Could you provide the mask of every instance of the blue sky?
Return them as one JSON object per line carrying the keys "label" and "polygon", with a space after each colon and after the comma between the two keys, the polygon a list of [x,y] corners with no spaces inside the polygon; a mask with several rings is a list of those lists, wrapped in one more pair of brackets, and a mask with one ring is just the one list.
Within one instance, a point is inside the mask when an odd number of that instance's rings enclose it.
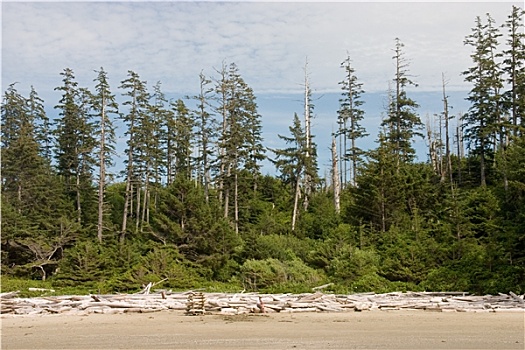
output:
{"label": "blue sky", "polygon": [[[201,70],[211,77],[222,62],[236,62],[245,81],[253,88],[258,99],[267,147],[279,146],[277,133],[286,134],[294,112],[302,113],[301,96],[306,56],[316,107],[316,116],[313,133],[317,135],[321,168],[328,164],[330,132],[335,125],[339,87],[343,74],[340,64],[349,53],[365,92],[366,126],[371,137],[363,142],[372,146],[378,130],[384,97],[394,73],[393,50],[395,36],[400,38],[410,65],[410,73],[419,86],[410,93],[421,106],[419,112],[424,122],[426,114],[440,113],[441,73],[446,73],[454,113],[468,108],[463,99],[470,87],[459,74],[471,65],[470,56],[471,48],[463,46],[463,40],[470,32],[476,16],[489,12],[499,25],[504,22],[513,4],[522,6],[522,2],[330,2],[185,2],[171,1],[149,2],[126,1],[96,2],[30,2],[2,1],[2,92],[15,80],[20,93],[26,94],[32,84],[50,108],[50,118],[57,114],[52,109],[59,99],[59,94],[52,90],[61,84],[60,72],[66,67],[73,68],[80,86],[92,87],[96,69],[103,67],[108,73],[114,93],[130,69],[136,71],[150,88],[159,80],[168,96],[181,96],[194,94],[198,88],[198,75]],[[425,158],[424,141],[419,141],[419,158]]]}

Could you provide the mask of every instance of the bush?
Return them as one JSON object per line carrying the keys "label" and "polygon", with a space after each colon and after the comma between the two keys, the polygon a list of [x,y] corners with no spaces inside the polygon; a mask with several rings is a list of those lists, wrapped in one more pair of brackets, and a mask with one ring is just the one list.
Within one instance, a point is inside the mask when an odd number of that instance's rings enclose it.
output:
{"label": "bush", "polygon": [[344,246],[347,248],[341,250],[339,255],[332,259],[327,267],[328,274],[333,277],[339,282],[351,282],[357,280],[363,276],[377,273],[379,269],[379,255],[374,251],[369,249],[363,250],[356,248],[350,248],[350,246]]}
{"label": "bush", "polygon": [[350,284],[350,290],[354,293],[363,293],[367,292],[384,293],[389,292],[395,290],[395,289],[391,282],[375,273],[371,273],[362,276],[355,281]]}
{"label": "bush", "polygon": [[308,239],[300,239],[292,235],[278,235],[276,234],[262,235],[252,232],[246,237],[243,251],[241,254],[244,259],[263,260],[272,258],[282,261],[292,260],[296,258],[305,259],[311,249],[312,241]]}
{"label": "bush", "polygon": [[323,276],[317,271],[305,265],[302,261],[298,259],[282,262],[275,259],[272,258],[263,260],[248,260],[241,266],[240,273],[240,277],[246,289],[254,291],[267,290],[275,291],[277,289],[284,291],[288,288],[299,289],[303,290],[306,289],[311,290],[311,288],[322,283],[324,280]]}
{"label": "bush", "polygon": [[[1,286],[0,293],[18,291],[20,292],[19,297],[35,297],[45,295],[70,295],[74,294],[81,295],[90,293],[89,289],[84,285],[80,285],[76,287],[61,287],[54,279],[49,279],[45,281],[39,280],[32,280],[16,278],[6,275],[1,275]],[[41,288],[50,290],[54,290],[54,292],[48,291],[29,291],[29,288]]]}

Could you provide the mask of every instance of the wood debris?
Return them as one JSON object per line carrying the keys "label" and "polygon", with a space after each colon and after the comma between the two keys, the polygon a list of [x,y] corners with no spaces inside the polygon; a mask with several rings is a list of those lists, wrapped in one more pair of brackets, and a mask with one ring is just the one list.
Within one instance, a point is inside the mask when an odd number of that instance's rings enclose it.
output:
{"label": "wood debris", "polygon": [[[74,295],[21,298],[17,297],[19,292],[0,293],[1,315],[20,315],[73,314],[84,315],[94,313],[108,314],[117,313],[142,313],[169,310],[181,311],[191,315],[218,314],[232,314],[263,313],[338,312],[378,310],[419,310],[443,312],[525,312],[525,304],[524,295],[518,295],[514,293],[493,295],[477,296],[459,292],[399,292],[379,294],[367,293],[345,295],[325,294],[319,291],[301,294],[217,293],[175,292],[163,290],[151,293],[148,287],[147,293],[139,294],[90,295],[83,296]],[[264,306],[261,310],[261,300]]]}

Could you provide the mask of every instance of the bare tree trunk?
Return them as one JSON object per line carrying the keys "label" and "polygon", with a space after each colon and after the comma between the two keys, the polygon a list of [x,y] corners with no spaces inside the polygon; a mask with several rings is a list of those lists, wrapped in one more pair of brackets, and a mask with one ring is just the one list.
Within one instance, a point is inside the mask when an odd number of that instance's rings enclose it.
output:
{"label": "bare tree trunk", "polygon": [[438,168],[436,162],[435,142],[433,134],[431,128],[430,121],[428,116],[427,114],[427,119],[426,126],[427,134],[429,145],[429,154],[432,167],[435,173],[438,173]]}
{"label": "bare tree trunk", "polygon": [[332,140],[332,182],[334,193],[334,204],[336,213],[340,215],[340,192],[339,173],[338,168],[337,149],[335,137],[333,137]]}
{"label": "bare tree trunk", "polygon": [[340,174],[340,178],[339,180],[343,187],[346,186],[346,180],[344,177],[343,171],[344,167],[343,162],[344,155],[346,151],[343,147],[343,137],[347,137],[342,134],[347,132],[342,128],[344,127],[340,125],[338,133],[339,141],[339,155],[340,153],[339,162],[339,169],[341,169]]}
{"label": "bare tree trunk", "polygon": [[144,194],[143,202],[142,206],[142,210],[140,226],[140,232],[143,232],[144,223],[146,220],[146,216],[147,208],[149,205],[148,201],[149,195],[149,171],[146,171],[145,179]]}
{"label": "bare tree trunk", "polygon": [[461,127],[458,125],[456,129],[456,133],[457,153],[457,160],[458,166],[457,164],[458,176],[458,185],[461,185],[462,179],[461,165],[461,161],[463,157],[463,149],[462,138]]}
{"label": "bare tree trunk", "polygon": [[300,184],[301,180],[300,176],[300,172],[298,172],[296,180],[294,203],[292,219],[292,231],[296,230],[295,229],[297,219],[298,215],[298,208],[300,196]]}
{"label": "bare tree trunk", "polygon": [[125,238],[125,233],[127,229],[127,223],[128,211],[130,199],[131,190],[130,185],[130,181],[129,178],[126,182],[125,197],[123,212],[123,217],[121,230],[120,239],[120,240],[122,244]]}
{"label": "bare tree trunk", "polygon": [[[148,223],[149,225],[150,214],[151,192],[151,190],[148,190],[147,195],[147,202],[148,204],[146,208],[146,223]],[[156,196],[157,191],[155,191],[155,207],[156,209],[156,205],[157,199],[156,201],[157,196],[157,194]]]}
{"label": "bare tree trunk", "polygon": [[77,171],[76,178],[76,195],[77,215],[77,219],[80,224],[81,222],[81,217],[82,211],[81,204],[80,185],[80,176],[79,171]]}
{"label": "bare tree trunk", "polygon": [[[123,243],[126,235],[127,225],[127,220],[129,211],[133,211],[132,195],[133,193],[132,183],[133,167],[133,152],[134,150],[131,144],[128,151],[128,159],[126,181],[125,200],[124,204],[122,224],[120,236],[120,242]],[[133,120],[129,128],[130,132],[129,139],[133,141],[134,133],[134,125]],[[132,104],[135,105],[135,97]]]}
{"label": "bare tree trunk", "polygon": [[[311,136],[311,123],[309,93],[310,92],[309,88],[308,73],[307,69],[308,61],[306,61],[305,66],[305,88],[304,92],[305,98],[304,106],[305,120],[306,149],[306,164],[310,164]],[[311,175],[307,169],[305,169],[304,186],[304,192],[305,196],[303,206],[304,204],[304,210],[307,210],[309,205],[309,199],[311,192],[312,180]]]}
{"label": "bare tree trunk", "polygon": [[[19,184],[18,183],[17,190],[17,197],[20,204],[22,200],[22,186]],[[19,205],[18,209],[18,213],[21,213],[21,208]]]}
{"label": "bare tree trunk", "polygon": [[444,182],[446,177],[446,168],[444,165],[443,146],[444,148],[443,136],[443,132],[442,119],[440,115],[438,118],[438,128],[439,134],[437,144],[437,152],[438,160],[440,175],[440,182]]}
{"label": "bare tree trunk", "polygon": [[234,178],[234,211],[235,229],[235,233],[238,234],[239,232],[239,216],[238,197],[238,172],[236,168]]}
{"label": "bare tree trunk", "polygon": [[[343,147],[344,149],[343,153],[340,154],[340,158],[341,157],[343,162],[344,170],[341,167],[341,171],[343,171],[343,180],[344,178],[343,184],[345,187],[348,182],[347,176],[348,171],[347,167],[348,165],[347,150],[347,118],[345,118],[344,121]],[[354,139],[352,136],[352,150],[355,145],[354,141]],[[355,179],[353,175],[352,177],[353,185],[355,184]],[[352,110],[352,101],[350,101],[350,107]],[[350,111],[351,118],[353,118],[352,111]],[[352,95],[350,93],[350,99]],[[353,132],[353,127],[352,130]]]}
{"label": "bare tree trunk", "polygon": [[140,213],[141,193],[141,187],[140,182],[137,186],[136,191],[137,191],[136,208],[136,218],[135,229],[135,233],[137,233],[139,232],[140,218]]}
{"label": "bare tree trunk", "polygon": [[104,200],[105,178],[106,177],[105,170],[105,102],[105,95],[102,99],[101,124],[100,147],[99,160],[100,164],[99,169],[99,177],[98,200],[98,214],[97,237],[99,242],[101,243],[103,238],[103,226],[104,204]]}
{"label": "bare tree trunk", "polygon": [[[222,109],[221,113],[222,117],[222,135],[225,135],[228,126],[227,117],[227,106],[226,85],[227,79],[226,72],[226,68],[223,61],[222,71],[220,72],[222,80],[221,78],[220,92],[222,100]],[[221,158],[221,163],[218,176],[219,180],[219,200],[222,205],[223,200],[226,201],[226,195],[224,192],[224,181],[225,165],[224,161],[225,151],[224,147],[220,147],[219,154]],[[225,207],[225,212],[227,210]],[[227,214],[224,215],[227,217]],[[227,207],[226,202],[225,205]]]}
{"label": "bare tree trunk", "polygon": [[[386,212],[385,193],[384,184],[381,184],[380,195],[381,193],[380,202],[381,214],[381,218],[382,232],[386,232]],[[384,176],[384,171],[382,167],[381,168],[380,172],[381,174],[381,178],[385,177]]]}
{"label": "bare tree trunk", "polygon": [[452,168],[451,153],[450,147],[449,124],[448,97],[446,96],[445,87],[446,83],[445,82],[445,77],[442,72],[443,90],[444,113],[445,127],[445,153],[447,165],[447,172],[449,176],[449,180],[452,184],[453,180]]}
{"label": "bare tree trunk", "polygon": [[[224,217],[227,218],[229,217],[229,199],[230,191],[229,186],[225,186],[227,187],[223,188],[224,194]],[[227,170],[227,177],[229,178],[231,175],[231,165],[228,165]],[[221,179],[221,181],[224,185],[224,180]]]}
{"label": "bare tree trunk", "polygon": [[[480,150],[481,148],[480,157],[480,179],[481,185],[482,187],[486,186],[486,179],[485,158],[485,149],[484,151],[485,144],[484,139],[482,136],[480,139]],[[485,128],[483,124],[483,121],[481,121],[480,130],[481,128],[481,133],[483,133]]]}

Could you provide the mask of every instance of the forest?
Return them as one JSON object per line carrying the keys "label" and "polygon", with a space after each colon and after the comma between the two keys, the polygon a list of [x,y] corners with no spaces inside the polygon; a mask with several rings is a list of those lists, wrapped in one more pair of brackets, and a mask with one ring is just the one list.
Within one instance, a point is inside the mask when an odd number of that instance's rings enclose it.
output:
{"label": "forest", "polygon": [[[452,114],[443,77],[442,110],[435,115],[432,125],[425,125],[418,114],[418,103],[410,95],[410,86],[414,86],[402,40],[395,38],[392,57],[394,69],[375,149],[360,149],[360,140],[369,134],[361,125],[365,115],[362,97],[366,93],[349,56],[341,62],[340,107],[334,114],[338,127],[332,135],[331,176],[320,178],[312,116],[314,111],[307,73],[304,82],[304,109],[289,118],[290,128],[278,138],[287,146],[275,150],[264,146],[262,118],[257,109],[256,96],[235,63],[223,63],[212,78],[200,73],[198,94],[175,100],[166,99],[160,82],[150,87],[134,70],[115,88],[108,85],[108,73],[102,67],[94,73],[93,87],[79,87],[72,68],[65,68],[60,74],[63,84],[55,88],[61,95],[60,101],[52,101],[58,118],[50,119],[35,88],[24,97],[13,82],[2,95],[1,118],[1,254],[2,292],[24,282],[92,293],[136,292],[149,282],[161,282],[160,287],[180,290],[201,288],[212,291],[304,292],[330,282],[330,290],[337,293],[404,291],[461,291],[474,293],[525,292],[525,41],[522,9],[513,5],[505,23],[496,23],[489,14],[477,17],[470,33],[465,33],[464,44],[471,48],[471,64],[461,75],[470,85],[468,112]],[[414,139],[424,137],[428,145],[428,161],[415,158]],[[262,175],[262,161],[272,161],[276,175]],[[124,157],[115,155],[118,136],[126,141]],[[119,161],[121,172],[111,173]],[[116,95],[124,100],[118,105]]]}

